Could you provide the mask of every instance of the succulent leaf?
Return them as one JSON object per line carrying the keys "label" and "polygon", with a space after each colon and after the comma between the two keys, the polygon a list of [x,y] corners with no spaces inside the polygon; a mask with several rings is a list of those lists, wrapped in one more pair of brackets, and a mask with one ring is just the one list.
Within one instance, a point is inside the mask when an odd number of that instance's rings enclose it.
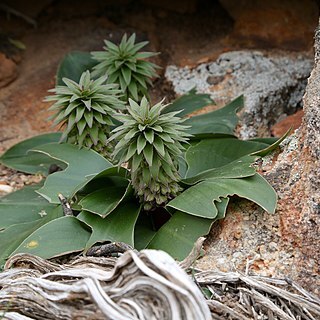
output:
{"label": "succulent leaf", "polygon": [[125,33],[119,45],[117,45],[107,40],[104,41],[106,46],[102,48],[106,51],[101,51],[91,52],[92,56],[98,63],[93,69],[93,76],[108,76],[107,83],[117,83],[123,92],[124,94],[123,98],[126,102],[130,98],[138,102],[143,96],[147,95],[148,84],[152,83],[151,79],[157,77],[156,69],[160,68],[155,64],[145,60],[158,54],[153,52],[140,52],[138,51],[149,43],[146,41],[135,44],[136,35],[132,34],[128,39]]}
{"label": "succulent leaf", "polygon": [[[178,172],[178,161],[184,150],[182,143],[187,141],[190,136],[186,131],[188,127],[180,124],[183,120],[176,116],[177,112],[161,113],[166,106],[161,102],[151,107],[146,97],[143,97],[140,104],[129,98],[129,106],[127,106],[128,114],[117,113],[113,117],[123,123],[111,132],[111,136],[108,141],[118,141],[115,147],[113,154],[114,159],[120,159],[118,163],[128,162],[128,167],[131,173],[131,180],[136,195],[143,204],[145,210],[152,210],[159,206],[164,206],[167,202],[175,197],[182,189],[178,183],[180,179]],[[165,133],[165,128],[170,127],[170,133]]]}
{"label": "succulent leaf", "polygon": [[91,79],[90,71],[86,71],[81,76],[79,83],[63,77],[64,86],[59,86],[49,91],[56,94],[47,97],[44,101],[56,101],[49,109],[54,110],[55,114],[52,117],[54,126],[60,124],[64,129],[62,137],[67,138],[67,142],[79,145],[79,147],[84,147],[91,148],[105,156],[110,154],[112,146],[107,144],[107,139],[110,133],[109,127],[113,124],[112,117],[116,110],[124,109],[124,102],[120,99],[122,92],[115,84],[106,84],[107,77],[103,76],[95,80]]}

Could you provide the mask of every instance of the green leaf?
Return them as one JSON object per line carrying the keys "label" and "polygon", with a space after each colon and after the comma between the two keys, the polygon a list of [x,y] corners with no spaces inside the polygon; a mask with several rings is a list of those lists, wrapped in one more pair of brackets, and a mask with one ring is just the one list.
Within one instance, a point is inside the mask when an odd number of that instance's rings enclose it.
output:
{"label": "green leaf", "polygon": [[252,176],[256,173],[255,169],[251,166],[257,157],[253,156],[245,156],[240,158],[225,165],[220,167],[207,170],[193,177],[182,180],[183,183],[190,185],[197,183],[197,182],[209,179],[217,179],[221,178],[225,179],[230,178],[242,178]]}
{"label": "green leaf", "polygon": [[259,150],[251,154],[253,155],[257,155],[263,157],[265,156],[274,150],[279,146],[281,142],[285,140],[285,138],[287,138],[291,131],[291,127],[284,135],[262,150]]}
{"label": "green leaf", "polygon": [[59,206],[47,213],[47,215],[37,220],[12,225],[4,230],[0,232],[0,269],[2,269],[2,265],[4,264],[6,259],[20,246],[22,242],[34,232],[42,226],[49,222],[62,216],[62,211],[61,206]]}
{"label": "green leaf", "polygon": [[69,144],[61,144],[54,143],[41,146],[33,151],[45,154],[50,157],[66,163],[68,167],[63,171],[57,172],[48,176],[42,188],[36,191],[51,203],[60,203],[58,197],[59,193],[70,199],[79,190],[98,174],[103,171],[113,166],[112,164],[96,152],[86,149],[79,149],[77,146]]}
{"label": "green leaf", "polygon": [[142,152],[145,147],[147,142],[143,135],[141,133],[138,137],[137,142],[137,153],[138,155]]}
{"label": "green leaf", "polygon": [[170,104],[164,109],[164,113],[167,113],[176,111],[180,111],[182,112],[178,115],[182,117],[191,113],[208,105],[214,104],[214,101],[211,99],[209,94],[197,94],[195,90],[193,89],[188,93],[183,95]]}
{"label": "green leaf", "polygon": [[23,141],[15,145],[6,151],[0,158],[0,163],[10,168],[27,173],[33,174],[40,173],[47,176],[50,165],[55,164],[65,166],[62,163],[47,156],[43,154],[35,153],[27,153],[32,149],[41,145],[53,142],[59,142],[61,135],[60,131],[54,133],[50,133],[39,135]]}
{"label": "green leaf", "polygon": [[83,210],[93,213],[97,214],[103,218],[112,212],[118,206],[129,191],[129,186],[125,187],[127,188],[121,187],[109,186],[102,189],[93,192],[84,197],[79,203]]}
{"label": "green leaf", "polygon": [[139,216],[135,226],[134,237],[134,241],[135,247],[137,250],[141,250],[147,248],[148,245],[156,233],[154,229],[154,225],[152,221],[152,216],[144,211],[142,211]]}
{"label": "green leaf", "polygon": [[[149,131],[144,131],[144,135],[147,141],[151,144],[153,143],[154,139],[154,131],[152,130],[147,130]],[[171,138],[172,142],[174,141]]]}
{"label": "green leaf", "polygon": [[91,234],[77,218],[72,216],[64,216],[49,222],[38,229],[25,239],[21,244],[12,254],[21,253],[27,253],[39,256],[46,259],[65,254],[83,250]]}
{"label": "green leaf", "polygon": [[129,91],[134,100],[137,101],[139,100],[138,93],[138,91],[137,84],[133,81],[129,84],[128,89]]}
{"label": "green leaf", "polygon": [[274,137],[259,138],[259,137],[257,138],[253,138],[246,141],[259,142],[266,144],[267,145],[271,145],[277,141],[278,141],[278,138]]}
{"label": "green leaf", "polygon": [[152,144],[151,146],[148,142],[146,146],[143,150],[143,153],[145,158],[147,162],[150,167],[152,166],[153,156],[153,149]]}
{"label": "green leaf", "polygon": [[236,126],[238,122],[238,118],[236,113],[244,106],[243,96],[240,96],[224,107],[218,110],[192,117],[188,119],[184,122],[184,125],[192,126],[188,132],[193,135],[197,138],[203,138],[210,137],[214,135],[234,135],[234,131]]}
{"label": "green leaf", "polygon": [[128,68],[125,67],[121,68],[122,75],[127,85],[129,85],[131,81],[131,70]]}
{"label": "green leaf", "polygon": [[213,219],[217,217],[218,211],[214,201],[220,201],[220,199],[235,195],[253,201],[268,212],[273,213],[275,210],[277,200],[277,196],[274,190],[265,179],[258,174],[253,175],[255,176],[239,179],[214,179],[206,180],[195,185],[186,190],[181,194],[171,201],[169,202],[167,206],[196,216]]}
{"label": "green leaf", "polygon": [[185,178],[192,177],[207,170],[223,166],[244,156],[268,147],[268,145],[259,142],[245,141],[239,140],[235,138],[224,138],[216,139],[205,139],[194,145],[189,148],[186,153],[186,160],[188,168]]}
{"label": "green leaf", "polygon": [[163,142],[161,138],[157,137],[154,140],[153,145],[158,153],[159,153],[163,158],[165,154],[165,150]]}
{"label": "green leaf", "polygon": [[170,220],[161,227],[148,245],[148,249],[156,249],[165,251],[171,255],[174,259],[183,260],[189,253],[192,249],[194,244],[199,237],[208,234],[212,225],[213,221],[212,219],[207,219],[190,215],[183,212],[178,211],[173,214]]}
{"label": "green leaf", "polygon": [[78,108],[77,106],[76,112],[75,123],[78,123],[82,118],[85,111],[85,106],[79,106]]}
{"label": "green leaf", "polygon": [[86,52],[75,51],[66,55],[63,59],[58,68],[56,79],[56,85],[65,85],[61,78],[68,78],[78,83],[83,72],[87,70],[91,70],[96,64],[96,61],[91,58],[91,54]]}
{"label": "green leaf", "polygon": [[86,249],[98,242],[111,241],[124,242],[134,247],[134,228],[140,211],[140,207],[135,203],[133,202],[121,203],[111,214],[106,217],[102,218],[94,214],[84,211],[79,214],[78,218],[92,228],[92,234],[86,245]]}
{"label": "green leaf", "polygon": [[214,220],[214,222],[221,219],[225,218],[226,213],[230,198],[221,198],[220,200],[215,202],[215,204],[218,210],[218,213]]}
{"label": "green leaf", "polygon": [[51,204],[41,196],[35,192],[42,184],[38,185],[25,187],[24,188],[8,195],[4,197],[0,198],[0,229],[9,227],[10,225],[17,224],[34,221],[46,216],[56,206]]}
{"label": "green leaf", "polygon": [[139,167],[143,158],[142,154],[138,155],[137,154],[133,156],[132,161],[131,172],[135,172]]}
{"label": "green leaf", "polygon": [[86,122],[85,119],[81,119],[77,124],[78,132],[79,136],[81,136],[86,126]]}
{"label": "green leaf", "polygon": [[128,179],[124,178],[127,176],[127,170],[123,168],[113,167],[103,171],[99,174],[97,175],[90,181],[80,190],[78,191],[77,195],[83,197],[100,189],[101,189],[101,186],[112,186],[116,188],[121,188],[126,189],[128,185]]}

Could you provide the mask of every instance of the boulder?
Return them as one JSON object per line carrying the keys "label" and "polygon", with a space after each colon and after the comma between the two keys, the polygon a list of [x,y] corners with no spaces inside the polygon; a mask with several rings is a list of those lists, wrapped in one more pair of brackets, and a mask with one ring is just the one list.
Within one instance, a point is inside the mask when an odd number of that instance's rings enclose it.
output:
{"label": "boulder", "polygon": [[245,106],[242,116],[240,136],[245,139],[257,136],[268,136],[270,127],[286,115],[294,113],[301,105],[302,98],[308,78],[312,69],[313,61],[308,53],[270,53],[258,51],[242,50],[244,51],[233,51],[221,54],[214,62],[199,64],[196,68],[168,66],[165,74],[167,79],[171,82],[176,93],[182,94],[194,88],[199,92],[209,93],[219,108],[243,93],[245,99]]}

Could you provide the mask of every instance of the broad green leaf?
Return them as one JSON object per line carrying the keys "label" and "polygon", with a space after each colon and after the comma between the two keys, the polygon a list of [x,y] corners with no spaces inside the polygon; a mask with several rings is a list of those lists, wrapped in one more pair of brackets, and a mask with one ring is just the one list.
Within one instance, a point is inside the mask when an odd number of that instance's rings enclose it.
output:
{"label": "broad green leaf", "polygon": [[258,174],[253,175],[255,176],[239,179],[209,179],[201,182],[191,187],[171,201],[169,202],[167,206],[193,215],[206,218],[215,219],[218,214],[218,210],[215,204],[215,201],[220,201],[219,199],[235,195],[253,201],[268,212],[273,213],[275,210],[277,200],[277,196],[274,190],[266,180]]}
{"label": "broad green leaf", "polygon": [[1,270],[4,263],[6,259],[18,248],[25,239],[42,226],[50,221],[58,218],[62,216],[62,210],[60,205],[59,207],[51,208],[47,213],[47,215],[42,217],[37,220],[12,225],[6,229],[0,232],[0,268]]}
{"label": "broad green leaf", "polygon": [[274,137],[268,137],[264,138],[253,138],[246,141],[259,142],[269,145],[271,145],[277,141],[278,141],[278,138]]}
{"label": "broad green leaf", "polygon": [[143,148],[143,153],[145,158],[147,162],[150,167],[152,166],[153,156],[153,147],[149,144],[148,143],[144,149]]}
{"label": "broad green leaf", "polygon": [[97,63],[96,61],[91,58],[91,54],[86,52],[75,51],[71,52],[64,57],[58,68],[56,80],[56,85],[65,85],[61,78],[68,78],[78,83],[83,72],[87,70],[91,70]]}
{"label": "broad green leaf", "polygon": [[86,249],[90,248],[93,245],[98,242],[111,241],[124,242],[134,247],[134,229],[140,210],[140,206],[133,202],[121,203],[112,213],[110,213],[107,217],[103,218],[97,215],[93,214],[89,212],[83,211],[78,215],[78,219],[82,221],[92,228],[92,234],[90,238],[86,244]]}
{"label": "broad green leaf", "polygon": [[82,188],[77,194],[77,195],[81,194],[79,195],[85,196],[98,190],[103,186],[113,187],[126,189],[128,185],[128,180],[129,179],[125,178],[128,174],[127,170],[123,168],[113,167],[110,168],[103,171],[99,174],[97,175]]}
{"label": "broad green leaf", "polygon": [[[229,198],[222,198],[220,202],[216,202],[216,206],[218,210],[218,213],[215,219],[211,220],[199,218],[196,219],[190,218],[191,216],[179,211],[176,212],[172,221],[170,221],[172,218],[157,232],[153,230],[153,226],[150,218],[140,215],[136,225],[135,234],[135,248],[141,250],[147,247],[149,248],[149,244],[155,249],[165,250],[172,255],[176,255],[178,259],[182,259],[189,253],[198,237],[206,235],[210,229],[208,224],[212,225],[216,221],[225,217],[227,207],[229,202]],[[192,228],[191,233],[185,233],[190,231],[180,227],[184,224],[183,223],[188,221],[192,223],[195,221],[194,227]],[[172,239],[168,241],[167,234]],[[186,253],[179,258],[180,253],[185,253]],[[188,225],[189,229],[190,225]]]}
{"label": "broad green leaf", "polygon": [[46,216],[52,209],[56,207],[55,205],[48,203],[49,202],[34,191],[42,185],[29,186],[8,195],[4,197],[0,198],[0,229],[9,227],[10,225],[17,224],[34,221],[39,219],[43,216]]}
{"label": "broad green leaf", "polygon": [[71,198],[79,190],[98,174],[112,166],[112,164],[96,152],[86,149],[79,149],[77,146],[69,144],[61,144],[54,143],[50,144],[47,144],[33,150],[42,153],[52,158],[63,162],[67,164],[67,168],[63,171],[57,172],[49,175],[45,182],[43,187],[37,191],[42,196],[52,203],[59,203],[58,194],[60,193],[67,198]]}
{"label": "broad green leaf", "polygon": [[59,131],[54,133],[50,133],[39,135],[23,141],[15,145],[6,151],[0,158],[0,163],[10,168],[20,171],[32,174],[40,173],[46,175],[48,175],[49,166],[53,164],[62,165],[64,164],[47,156],[43,154],[35,153],[27,153],[32,149],[41,145],[54,142],[59,142],[62,134]]}
{"label": "broad green leaf", "polygon": [[208,105],[211,105],[215,102],[211,99],[209,94],[197,94],[195,90],[193,89],[188,93],[183,95],[170,104],[165,108],[163,112],[165,113],[177,111],[182,111],[179,114],[181,117],[189,114]]}
{"label": "broad green leaf", "polygon": [[113,185],[106,187],[89,194],[82,199],[79,203],[83,210],[96,214],[97,214],[103,218],[110,214],[121,202],[124,198],[130,191],[131,189],[129,185],[126,187],[117,187]]}
{"label": "broad green leaf", "polygon": [[208,234],[214,219],[209,219],[198,217],[184,213],[185,212],[176,211],[170,220],[161,227],[148,245],[148,249],[156,249],[165,251],[171,255],[174,259],[183,260],[189,253],[192,249],[194,244],[199,237]]}
{"label": "broad green leaf", "polygon": [[131,70],[129,68],[125,67],[121,68],[121,71],[124,79],[127,85],[129,85],[131,81]]}
{"label": "broad green leaf", "polygon": [[183,183],[190,185],[197,183],[197,182],[209,179],[217,179],[238,178],[242,178],[252,176],[256,173],[255,169],[251,165],[255,160],[256,156],[245,156],[229,163],[223,166],[216,168],[207,170],[193,177],[182,180]]}
{"label": "broad green leaf", "polygon": [[185,178],[192,177],[207,170],[223,166],[244,156],[265,148],[269,146],[261,142],[244,141],[233,138],[221,138],[219,139],[206,139],[201,141],[197,144],[190,147],[186,153],[186,160],[188,167]]}
{"label": "broad green leaf", "polygon": [[230,198],[221,198],[220,201],[216,201],[215,204],[218,210],[218,213],[214,220],[214,222],[221,219],[225,218],[226,213]]}
{"label": "broad green leaf", "polygon": [[195,138],[205,138],[209,137],[214,136],[234,135],[234,131],[236,126],[238,122],[238,118],[236,113],[244,106],[243,97],[244,96],[240,96],[224,107],[218,110],[192,117],[186,120],[183,124],[191,126],[190,130],[187,132],[195,136]]}
{"label": "broad green leaf", "polygon": [[144,211],[142,211],[139,216],[135,226],[134,237],[134,241],[135,247],[137,250],[141,250],[146,248],[156,233],[154,229],[154,224],[152,220],[152,215],[148,214]]}
{"label": "broad green leaf", "polygon": [[92,233],[86,229],[83,223],[73,216],[65,216],[57,219],[53,220],[42,226],[25,239],[17,249],[11,254],[22,253],[27,253],[39,256],[46,259],[65,254],[83,250]]}

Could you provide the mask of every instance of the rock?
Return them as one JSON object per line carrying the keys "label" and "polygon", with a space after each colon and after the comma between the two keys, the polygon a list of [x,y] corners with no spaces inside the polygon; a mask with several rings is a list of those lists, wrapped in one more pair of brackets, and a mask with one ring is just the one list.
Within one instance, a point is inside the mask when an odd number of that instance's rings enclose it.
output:
{"label": "rock", "polygon": [[[267,177],[275,186],[280,196],[278,212],[280,219],[280,223],[283,245],[290,246],[294,249],[294,261],[295,268],[294,279],[298,281],[306,288],[313,291],[320,296],[320,253],[319,249],[320,243],[320,135],[320,94],[319,90],[320,82],[320,28],[318,28],[315,37],[315,65],[309,79],[303,103],[304,115],[301,127],[291,139],[280,156],[273,170],[269,173]],[[284,170],[286,172],[285,179],[282,178]]]}
{"label": "rock", "polygon": [[[287,277],[295,281],[308,291],[320,296],[320,196],[320,90],[320,27],[316,33],[315,56],[315,66],[310,76],[303,101],[304,115],[302,123],[299,129],[282,143],[283,152],[275,155],[272,168],[265,172],[265,177],[273,186],[277,192],[279,198],[276,213],[271,215],[249,203],[243,201],[230,206],[225,220],[215,225],[212,229],[205,245],[206,252],[205,259],[198,260],[197,267],[201,269],[221,269],[221,265],[228,270],[245,270],[247,265],[250,272],[278,277]],[[240,230],[243,236],[235,241],[232,235]],[[234,254],[236,252],[244,253],[242,257]],[[260,258],[255,254],[260,253]]]}
{"label": "rock", "polygon": [[294,114],[289,116],[282,120],[278,122],[273,126],[271,128],[271,133],[276,137],[280,137],[284,134],[290,129],[295,130],[299,128],[301,124],[304,113],[303,110],[299,110]]}
{"label": "rock", "polygon": [[221,5],[225,8],[234,21],[233,37],[237,39],[238,41],[248,45],[253,41],[269,48],[275,47],[290,50],[304,50],[312,46],[313,34],[318,22],[319,7],[316,1],[312,0],[298,1],[300,0],[286,0],[282,1],[274,0],[267,1],[249,0],[242,0],[238,1],[230,0],[220,0]]}
{"label": "rock", "polygon": [[187,67],[168,66],[165,74],[167,79],[172,82],[176,94],[183,94],[194,88],[199,92],[208,92],[219,107],[224,105],[241,94],[245,96],[245,105],[240,132],[242,138],[247,139],[256,136],[269,135],[269,129],[282,115],[295,112],[297,108],[301,107],[301,103],[308,77],[312,69],[313,60],[307,54],[297,53],[267,54],[262,52],[245,50],[247,51],[233,51],[221,54],[215,62],[199,64],[194,70]]}
{"label": "rock", "polygon": [[17,66],[12,60],[7,58],[4,54],[0,52],[0,88],[4,87],[10,83],[15,80],[18,74],[17,70]]}
{"label": "rock", "polygon": [[5,195],[14,191],[13,187],[10,187],[12,186],[5,184],[7,183],[2,183],[0,180],[0,196],[1,196]]}

